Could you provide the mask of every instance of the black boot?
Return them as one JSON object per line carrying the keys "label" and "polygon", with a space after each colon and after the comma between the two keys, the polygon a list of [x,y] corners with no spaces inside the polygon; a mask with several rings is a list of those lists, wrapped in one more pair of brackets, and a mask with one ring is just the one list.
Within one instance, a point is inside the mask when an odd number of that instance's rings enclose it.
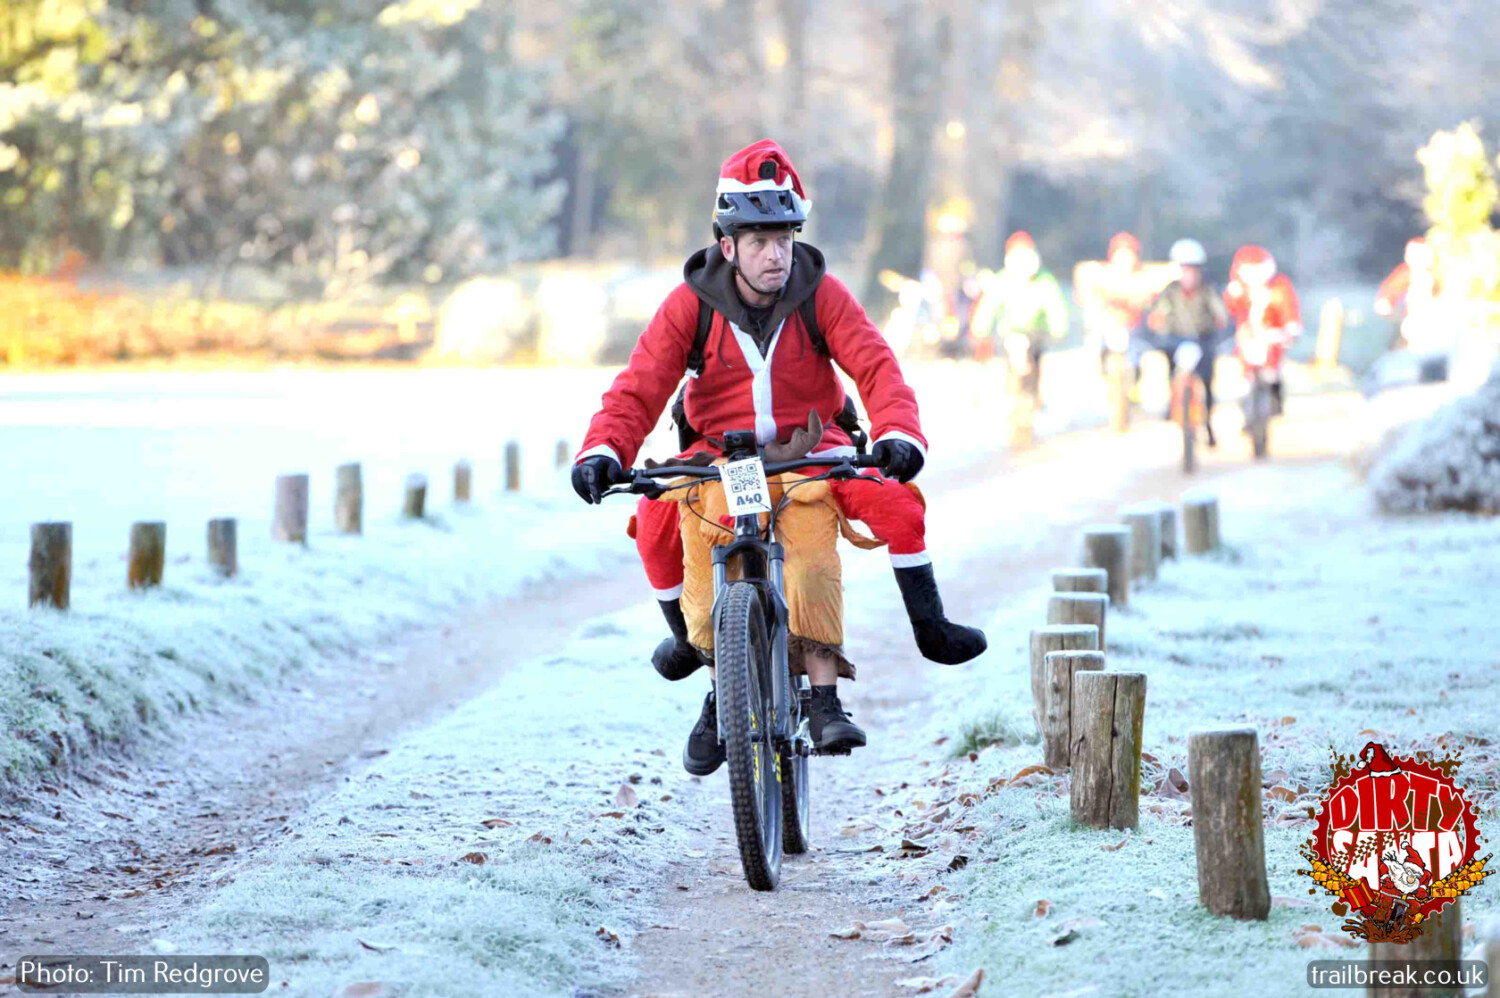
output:
{"label": "black boot", "polygon": [[1205,420],[1205,428],[1207,432],[1207,444],[1209,448],[1216,448],[1217,442],[1211,423]]}
{"label": "black boot", "polygon": [[846,754],[854,748],[866,746],[866,734],[848,718],[836,693],[836,685],[811,687],[809,730],[815,750],[821,752]]}
{"label": "black boot", "polygon": [[683,753],[683,762],[685,770],[695,776],[707,776],[715,772],[726,760],[725,748],[718,738],[716,692],[712,687],[705,699],[700,717],[691,732]]}
{"label": "black boot", "polygon": [[652,657],[652,664],[661,676],[671,682],[687,678],[703,664],[700,658],[689,642],[686,622],[680,606],[680,599],[658,600],[673,636],[662,641],[655,650]]}
{"label": "black boot", "polygon": [[975,658],[987,649],[987,641],[982,631],[950,622],[946,619],[931,564],[894,570],[919,649],[925,658],[943,664],[959,664]]}

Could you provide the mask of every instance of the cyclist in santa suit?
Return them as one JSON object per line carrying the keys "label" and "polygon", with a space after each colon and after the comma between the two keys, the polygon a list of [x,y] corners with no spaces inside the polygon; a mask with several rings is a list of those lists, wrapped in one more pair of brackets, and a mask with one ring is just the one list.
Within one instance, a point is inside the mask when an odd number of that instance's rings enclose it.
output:
{"label": "cyclist in santa suit", "polygon": [[[846,517],[861,521],[887,546],[919,650],[928,659],[952,665],[975,658],[987,647],[983,632],[947,621],[925,545],[925,511],[918,492],[895,484],[909,482],[923,467],[927,448],[914,393],[904,380],[895,356],[845,284],[827,273],[821,252],[793,239],[811,206],[788,156],[774,141],[762,139],[724,161],[714,201],[715,244],[694,254],[685,265],[684,280],[667,298],[636,344],[627,366],[604,395],[573,467],[573,488],[592,503],[631,465],[686,372],[683,415],[700,436],[680,457],[716,450],[726,431],[754,429],[759,443],[786,442],[815,409],[826,429],[810,456],[854,454],[851,437],[835,420],[847,402],[835,365],[853,379],[872,425],[873,451],[890,486],[830,481],[835,500]],[[679,600],[683,579],[683,551],[676,504],[642,500],[634,518],[634,536],[648,576],[673,635],[658,647],[652,662],[663,677],[681,680],[698,668],[702,660],[690,644]],[[826,749],[863,746],[866,736],[848,718],[836,695],[837,668],[831,656],[807,656],[813,696],[810,728],[815,746]],[[704,776],[720,767],[725,756],[717,737],[716,699],[711,688],[684,752],[685,769]],[[700,354],[694,349],[703,318],[709,319]]]}

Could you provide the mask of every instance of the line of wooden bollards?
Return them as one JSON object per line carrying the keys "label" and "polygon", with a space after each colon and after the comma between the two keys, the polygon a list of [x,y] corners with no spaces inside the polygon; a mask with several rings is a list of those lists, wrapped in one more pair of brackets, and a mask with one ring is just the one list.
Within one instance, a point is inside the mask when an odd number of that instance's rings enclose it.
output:
{"label": "line of wooden bollards", "polygon": [[[1030,664],[1035,716],[1042,735],[1046,766],[1057,772],[1071,770],[1070,806],[1073,819],[1090,827],[1134,828],[1138,825],[1142,734],[1146,688],[1145,674],[1106,671],[1106,610],[1128,606],[1132,582],[1157,578],[1163,560],[1178,557],[1178,510],[1168,503],[1147,503],[1121,510],[1121,523],[1090,526],[1083,531],[1083,567],[1054,570],[1045,626],[1030,632]],[[1251,727],[1198,728],[1188,733],[1188,777],[1200,901],[1212,914],[1243,919],[1266,919],[1271,901],[1265,864],[1261,766],[1257,732]],[[1375,945],[1370,958],[1455,961],[1461,956],[1462,915],[1456,901],[1438,923],[1404,946]],[[1189,554],[1206,554],[1220,549],[1219,504],[1214,494],[1196,490],[1181,497],[1182,550]],[[1407,992],[1371,989],[1370,994],[1393,995]]]}
{"label": "line of wooden bollards", "polygon": [[[1106,671],[1108,609],[1128,606],[1133,582],[1157,579],[1163,560],[1178,557],[1178,509],[1167,503],[1146,503],[1121,510],[1121,523],[1090,526],[1083,531],[1083,567],[1055,570],[1045,626],[1030,632],[1030,665],[1035,717],[1043,739],[1045,764],[1056,772],[1071,770],[1070,806],[1073,819],[1090,827],[1128,829],[1138,826],[1142,735],[1148,678],[1143,673]],[[1270,903],[1264,860],[1260,764],[1256,731],[1246,728],[1200,729],[1189,733],[1189,776],[1200,899],[1212,913],[1247,919],[1265,919]],[[1183,552],[1209,554],[1220,547],[1217,497],[1194,491],[1182,499]]]}
{"label": "line of wooden bollards", "polygon": [[[28,605],[68,609],[71,602],[72,553],[72,522],[60,521],[31,524]],[[130,527],[126,586],[134,591],[160,586],[165,572],[167,523],[143,520]],[[308,474],[285,474],[276,478],[272,536],[279,541],[301,544],[307,543],[310,491]],[[362,467],[358,462],[339,465],[335,471],[335,528],[341,534],[363,533]],[[216,574],[227,579],[238,573],[236,518],[215,518],[207,523],[207,561]],[[414,474],[405,479],[402,512],[404,518],[424,519],[428,487],[426,475]],[[503,490],[514,493],[521,490],[521,447],[512,439],[503,449]],[[467,505],[472,499],[472,465],[463,459],[453,467],[453,502]],[[560,469],[568,464],[572,454],[566,441],[557,440],[553,464]]]}

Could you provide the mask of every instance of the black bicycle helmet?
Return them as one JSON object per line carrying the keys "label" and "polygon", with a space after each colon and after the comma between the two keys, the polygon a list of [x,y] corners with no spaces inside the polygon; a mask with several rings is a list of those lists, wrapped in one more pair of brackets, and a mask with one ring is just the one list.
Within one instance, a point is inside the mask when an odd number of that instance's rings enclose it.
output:
{"label": "black bicycle helmet", "polygon": [[[724,164],[713,214],[714,237],[734,236],[738,231],[749,228],[770,228],[800,230],[806,219],[807,202],[800,192],[800,181],[781,148],[770,140],[763,140],[730,157]],[[785,178],[778,184],[778,175]]]}

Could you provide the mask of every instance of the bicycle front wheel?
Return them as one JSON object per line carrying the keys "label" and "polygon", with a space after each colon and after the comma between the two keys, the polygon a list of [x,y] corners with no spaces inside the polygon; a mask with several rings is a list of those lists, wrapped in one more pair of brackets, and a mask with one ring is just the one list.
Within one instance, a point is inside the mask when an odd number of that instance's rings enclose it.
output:
{"label": "bicycle front wheel", "polygon": [[772,655],[764,609],[757,588],[746,582],[730,583],[722,597],[715,642],[719,718],[723,729],[736,834],[745,877],[754,890],[769,891],[778,885],[783,853],[782,802],[780,759],[774,743],[774,694],[772,680]]}

